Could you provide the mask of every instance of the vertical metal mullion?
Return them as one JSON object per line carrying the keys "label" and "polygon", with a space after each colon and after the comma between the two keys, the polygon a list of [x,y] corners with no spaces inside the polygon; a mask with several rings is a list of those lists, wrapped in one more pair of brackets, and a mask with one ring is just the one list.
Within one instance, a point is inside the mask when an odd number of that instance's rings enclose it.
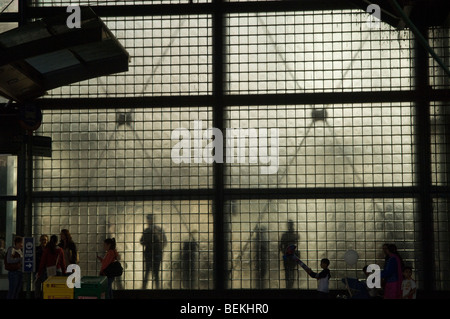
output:
{"label": "vertical metal mullion", "polygon": [[[444,172],[442,176],[446,186],[450,186],[450,112],[448,109],[448,102],[442,101],[441,113],[443,118],[444,126],[444,139],[446,142],[444,146],[444,168],[445,166]],[[448,50],[450,43],[450,27],[445,28],[441,28],[443,33],[442,38],[439,43],[442,44],[442,52],[441,56],[445,59],[444,61],[448,66],[450,62],[450,55],[445,54],[445,50]],[[443,79],[444,88],[449,90],[450,86],[450,80],[442,69],[438,69],[442,71],[441,72]]]}
{"label": "vertical metal mullion", "polygon": [[29,0],[19,0],[18,3],[18,7],[19,19],[18,23],[20,27],[21,26],[25,25],[28,21],[28,12],[27,7],[28,9],[28,4]]}
{"label": "vertical metal mullion", "polygon": [[[431,135],[430,112],[430,102],[428,97],[429,83],[429,62],[428,51],[420,43],[416,36],[414,38],[414,83],[417,94],[417,99],[415,103],[416,149],[416,154],[417,182],[419,187],[418,202],[418,209],[420,216],[420,230],[423,267],[422,288],[426,293],[433,291],[435,286],[434,248],[433,205],[431,193]],[[428,40],[428,27],[422,23],[418,27],[422,35]]]}
{"label": "vertical metal mullion", "polygon": [[[16,210],[16,234],[24,236],[26,232],[26,228],[27,190],[27,171],[30,167],[28,162],[29,149],[31,152],[31,135],[27,136],[24,136],[24,143],[22,143],[21,149],[18,155],[17,178],[17,198],[18,200]],[[19,20],[19,26],[26,24],[27,20],[26,14],[27,0],[19,0],[18,6]]]}
{"label": "vertical metal mullion", "polygon": [[[33,175],[33,166],[32,147],[33,133],[28,131],[28,135],[24,137],[25,139],[20,153],[18,157],[18,186],[17,184],[18,200],[16,214],[16,234],[28,237],[32,236],[32,207],[33,203],[32,199]],[[18,5],[19,20],[17,25],[22,26],[28,22],[27,13],[28,0],[19,0]],[[28,300],[31,296],[31,274],[27,273],[24,277],[24,281],[26,286],[26,297]]]}
{"label": "vertical metal mullion", "polygon": [[[223,9],[223,0],[213,0],[212,25],[212,63],[213,81],[212,85],[213,105],[213,126],[224,133],[224,87],[225,83],[224,78],[224,47],[225,25]],[[213,182],[214,192],[213,205],[214,253],[214,273],[213,271],[215,289],[222,292],[226,287],[227,278],[226,273],[227,268],[225,255],[228,253],[225,236],[224,195],[224,163],[213,162]],[[225,154],[224,149],[222,149],[222,154]]]}
{"label": "vertical metal mullion", "polygon": [[[442,101],[441,104],[441,116],[443,117],[444,129],[443,136],[445,143],[443,147],[442,147],[444,155],[440,163],[444,162],[444,167],[443,178],[445,186],[450,186],[450,119],[449,102]],[[450,58],[449,54],[443,53],[450,47],[450,28],[448,27],[442,30],[444,36],[440,40],[442,44],[442,55],[445,59],[445,64],[449,66]],[[448,271],[444,268],[446,263],[442,267],[442,256],[440,260],[441,269],[440,278],[443,282],[439,285],[445,289],[449,287]],[[450,255],[448,249],[441,249],[449,247],[440,241],[439,254],[443,255],[446,260],[449,260]],[[441,71],[443,75],[444,87],[447,90],[450,86],[450,80],[443,71]],[[449,211],[450,198],[448,197],[441,200],[445,201],[445,206]],[[448,274],[446,276],[442,274]],[[443,236],[444,238],[449,237]]]}

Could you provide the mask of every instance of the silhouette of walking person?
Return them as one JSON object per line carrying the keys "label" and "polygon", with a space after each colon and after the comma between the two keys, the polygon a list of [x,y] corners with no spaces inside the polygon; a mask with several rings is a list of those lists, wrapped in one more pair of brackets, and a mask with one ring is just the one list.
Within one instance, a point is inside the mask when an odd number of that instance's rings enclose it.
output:
{"label": "silhouette of walking person", "polygon": [[[116,224],[113,217],[111,216],[107,223],[107,230],[106,237],[109,238],[115,238],[117,237],[116,232]],[[124,276],[118,276],[120,277],[115,277],[114,281],[118,290],[124,290]],[[127,263],[123,260],[121,260],[121,261],[124,273],[127,267]],[[117,248],[117,250],[121,250],[118,247]]]}
{"label": "silhouette of walking person", "polygon": [[[282,235],[279,247],[281,254],[285,256],[287,248],[291,245],[297,246],[297,243],[299,239],[298,235],[294,229],[294,224],[292,220],[288,220],[288,230]],[[283,259],[285,274],[286,289],[292,289],[295,281],[295,275],[297,267],[297,263],[291,259]]]}
{"label": "silhouette of walking person", "polygon": [[145,229],[141,238],[140,242],[144,247],[144,261],[145,259],[144,270],[143,289],[146,289],[148,281],[148,276],[151,270],[152,274],[152,279],[155,284],[156,289],[160,288],[159,272],[162,260],[163,250],[167,243],[167,240],[164,232],[162,228],[158,226],[153,224],[153,215],[149,214],[147,217],[148,228]]}
{"label": "silhouette of walking person", "polygon": [[264,289],[264,279],[267,272],[268,267],[267,263],[268,259],[268,242],[267,235],[265,227],[261,226],[257,226],[255,230],[255,268],[257,272],[257,289]]}
{"label": "silhouette of walking person", "polygon": [[194,239],[191,233],[189,239],[183,243],[181,255],[181,266],[182,272],[181,272],[183,287],[186,289],[193,289],[195,286],[195,263],[198,247],[198,243]]}

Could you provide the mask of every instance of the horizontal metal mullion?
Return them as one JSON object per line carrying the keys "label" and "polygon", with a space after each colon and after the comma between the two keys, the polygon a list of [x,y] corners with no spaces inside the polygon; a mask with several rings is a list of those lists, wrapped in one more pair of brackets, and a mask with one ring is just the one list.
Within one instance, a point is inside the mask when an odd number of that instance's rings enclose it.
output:
{"label": "horizontal metal mullion", "polygon": [[[236,188],[236,189],[224,188],[224,194],[226,200],[239,199],[291,199],[344,198],[408,198],[417,197],[420,193],[420,189],[417,185],[408,187],[343,187],[335,188],[331,187],[313,188],[268,188],[264,189],[258,188]],[[100,201],[154,200],[211,199],[214,194],[214,189],[178,189],[176,190],[141,190],[119,191],[49,191],[33,192],[33,202],[41,202],[88,201]],[[446,186],[433,186],[430,190],[432,198],[450,197],[450,188]],[[0,196],[0,200],[16,200],[16,196]]]}
{"label": "horizontal metal mullion", "polygon": [[274,12],[297,11],[310,11],[329,10],[360,9],[350,1],[346,0],[286,0],[282,1],[261,1],[257,2],[253,1],[243,2],[225,2],[223,6],[225,13],[256,12]]}
{"label": "horizontal metal mullion", "polygon": [[160,200],[175,200],[198,199],[211,199],[213,191],[209,189],[184,189],[179,190],[150,190],[98,191],[47,191],[33,192],[33,202],[53,202],[78,201],[82,202],[85,201],[96,201],[102,202],[113,201]]}
{"label": "horizontal metal mullion", "polygon": [[133,108],[173,107],[207,106],[211,106],[213,102],[213,97],[208,95],[209,96],[173,96],[151,97],[134,97],[112,98],[44,98],[36,100],[35,102],[42,110],[49,109],[100,109]]}
{"label": "horizontal metal mullion", "polygon": [[[225,95],[223,98],[224,105],[229,106],[268,105],[322,104],[357,103],[407,102],[411,102],[415,101],[420,97],[416,91],[379,91],[375,92],[303,93],[283,94],[260,94],[238,95]],[[44,98],[36,100],[37,105],[42,109],[89,109],[93,108],[100,109],[131,108],[174,107],[209,106],[213,105],[214,99],[212,95],[204,95],[202,96],[175,96],[141,97],[105,98]],[[450,90],[446,89],[439,89],[437,90],[431,90],[426,98],[431,101],[450,101]]]}
{"label": "horizontal metal mullion", "polygon": [[330,198],[334,199],[339,198],[404,198],[417,197],[420,188],[412,186],[412,187],[361,187],[356,188],[352,187],[345,187],[335,188],[331,187],[315,188],[286,188],[250,189],[226,189],[224,191],[226,199],[289,199],[317,199]]}
{"label": "horizontal metal mullion", "polygon": [[[247,2],[229,2],[219,3],[222,13],[259,12],[273,12],[296,11],[331,10],[354,9],[358,7],[348,0],[303,0],[301,1],[293,0],[287,1],[273,1],[257,2],[253,1]],[[145,5],[119,5],[97,6],[90,6],[93,11],[100,17],[147,16],[172,15],[207,14],[212,14],[217,4],[213,3],[203,3],[199,4],[167,4]],[[66,12],[66,6],[60,7],[48,7],[29,7],[27,10],[27,18],[42,18]]]}
{"label": "horizontal metal mullion", "polygon": [[450,186],[431,186],[430,189],[431,196],[434,198],[446,198],[450,199]]}
{"label": "horizontal metal mullion", "polygon": [[0,23],[9,22],[18,22],[20,21],[20,17],[19,13],[13,12],[6,12],[1,14],[0,15]]}
{"label": "horizontal metal mullion", "polygon": [[18,200],[18,196],[16,195],[0,195],[0,201],[14,201]]}
{"label": "horizontal metal mullion", "polygon": [[[137,16],[151,16],[172,15],[207,14],[212,11],[212,4],[174,4],[170,5],[166,4],[161,4],[157,5],[121,5],[99,6],[89,6],[99,17],[114,17]],[[57,7],[43,6],[45,7],[29,7],[27,13],[27,18],[42,18],[65,13],[67,6]]]}
{"label": "horizontal metal mullion", "polygon": [[[239,106],[254,105],[276,105],[305,104],[329,104],[352,103],[409,102],[415,101],[420,97],[416,91],[378,91],[374,92],[341,92],[337,93],[333,92],[325,93],[305,93],[283,94],[243,95],[230,95],[226,96],[225,101],[227,105]],[[440,90],[431,90],[427,97],[431,101],[443,101],[450,100],[450,90],[446,89]]]}

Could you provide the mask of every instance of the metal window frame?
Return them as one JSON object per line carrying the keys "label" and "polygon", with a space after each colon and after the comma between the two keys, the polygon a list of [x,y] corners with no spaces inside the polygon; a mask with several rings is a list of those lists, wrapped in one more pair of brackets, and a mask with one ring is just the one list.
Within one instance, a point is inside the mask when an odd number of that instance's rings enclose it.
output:
{"label": "metal window frame", "polygon": [[[212,18],[213,86],[212,96],[180,96],[135,98],[69,99],[39,99],[38,104],[44,109],[85,108],[89,107],[104,108],[142,107],[201,106],[213,106],[213,125],[221,130],[224,126],[224,112],[227,105],[250,105],[293,104],[297,103],[320,104],[332,101],[341,103],[410,101],[415,103],[415,123],[417,142],[416,147],[422,151],[416,152],[417,172],[417,185],[410,187],[325,188],[321,189],[290,188],[262,189],[228,189],[224,187],[223,173],[224,169],[223,164],[215,162],[213,172],[213,189],[190,191],[189,199],[212,199],[214,219],[214,288],[219,293],[226,290],[227,280],[226,257],[223,251],[227,251],[226,228],[224,206],[225,202],[232,199],[253,198],[265,199],[272,198],[284,199],[291,198],[332,198],[411,197],[416,199],[419,205],[418,210],[421,215],[421,228],[425,292],[432,292],[436,285],[434,278],[433,219],[433,199],[438,198],[450,199],[450,190],[448,186],[433,186],[431,179],[430,123],[429,116],[431,101],[450,101],[450,89],[431,90],[428,85],[429,77],[427,52],[415,40],[414,74],[416,82],[413,91],[355,92],[344,93],[298,94],[225,95],[224,88],[225,18],[227,14],[241,12],[275,12],[279,11],[353,9],[357,8],[353,1],[333,0],[273,1],[261,2],[226,2],[222,0],[212,0],[212,3],[196,4],[93,6],[93,10],[100,16],[106,17],[125,16],[141,16],[183,14],[210,14]],[[186,190],[102,192],[32,192],[32,160],[25,148],[19,156],[18,169],[17,218],[17,234],[31,235],[32,202],[63,201],[74,197],[97,200],[101,198],[106,201],[110,200],[144,198],[148,199],[175,198],[186,198]],[[0,18],[0,22],[18,22],[20,26],[32,19],[52,15],[65,9],[61,7],[30,7],[27,0],[19,0],[19,13],[4,13]],[[429,26],[420,24],[421,31],[426,35]]]}

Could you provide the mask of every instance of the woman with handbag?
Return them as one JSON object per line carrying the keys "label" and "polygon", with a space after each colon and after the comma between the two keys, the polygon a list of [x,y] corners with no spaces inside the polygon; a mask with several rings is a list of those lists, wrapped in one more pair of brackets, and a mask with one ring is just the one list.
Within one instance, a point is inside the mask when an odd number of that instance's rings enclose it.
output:
{"label": "woman with handbag", "polygon": [[105,256],[101,257],[97,255],[97,259],[101,262],[100,276],[107,276],[108,284],[107,299],[113,299],[113,294],[112,285],[116,276],[120,276],[123,270],[121,266],[119,261],[120,257],[116,249],[116,242],[114,238],[108,238],[104,240],[103,247],[106,252]]}
{"label": "woman with handbag", "polygon": [[52,235],[42,254],[41,260],[38,271],[37,278],[40,282],[44,282],[48,278],[52,276],[65,274],[66,266],[64,259],[64,254],[62,249],[57,246],[58,240],[57,235]]}

